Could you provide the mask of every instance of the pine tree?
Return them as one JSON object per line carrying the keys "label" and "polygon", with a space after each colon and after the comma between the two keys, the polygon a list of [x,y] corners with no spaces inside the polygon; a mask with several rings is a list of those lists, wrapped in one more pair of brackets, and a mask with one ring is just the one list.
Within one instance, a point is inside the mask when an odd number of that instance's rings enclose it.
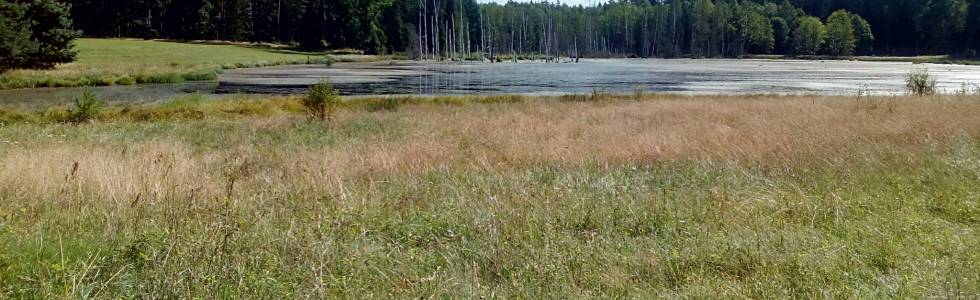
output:
{"label": "pine tree", "polygon": [[79,33],[73,30],[69,13],[69,6],[54,0],[37,0],[29,1],[0,1],[0,14],[3,18],[0,22],[0,51],[0,71],[12,68],[28,68],[41,69],[52,68],[57,64],[70,62],[75,59],[77,53],[73,50],[72,43]]}
{"label": "pine tree", "polygon": [[31,34],[29,25],[24,17],[27,10],[27,5],[12,2],[0,1],[0,72],[23,65],[29,53],[36,52],[36,45],[30,41]]}

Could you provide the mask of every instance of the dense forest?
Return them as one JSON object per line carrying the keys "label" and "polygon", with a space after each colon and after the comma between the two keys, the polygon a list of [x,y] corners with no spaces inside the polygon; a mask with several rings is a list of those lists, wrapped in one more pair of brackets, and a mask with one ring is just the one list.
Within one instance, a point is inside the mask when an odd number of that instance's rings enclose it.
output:
{"label": "dense forest", "polygon": [[[370,53],[401,53],[418,58],[469,58],[507,54],[576,57],[580,56],[697,57],[739,56],[746,54],[835,55],[903,55],[948,54],[973,57],[980,46],[980,0],[781,0],[621,0],[589,7],[543,2],[535,3],[479,4],[473,0],[81,0],[61,1],[64,6],[59,8],[56,0],[0,0],[0,13],[7,22],[0,22],[4,34],[24,45],[43,33],[61,29],[66,38],[74,34],[63,29],[67,25],[90,37],[157,38],[187,40],[224,40],[287,43],[307,48],[354,48]],[[45,10],[30,7],[47,7],[46,11],[70,9],[70,20],[60,19],[54,14],[31,15]],[[2,48],[23,49],[7,40]],[[30,55],[21,55],[23,61],[30,61]]]}
{"label": "dense forest", "polygon": [[[529,53],[574,56],[736,56],[748,53],[805,54],[863,54],[896,55],[949,54],[973,56],[980,43],[980,0],[788,0],[784,2],[721,0],[626,0],[586,7],[544,2],[536,3],[479,4],[472,0],[74,0],[70,2],[74,23],[86,36],[257,41],[296,43],[305,47],[354,48],[373,53],[406,53],[413,56],[450,57],[480,53]],[[852,12],[850,23],[840,14],[831,16],[842,9]],[[847,43],[851,40],[855,43],[853,51]]]}

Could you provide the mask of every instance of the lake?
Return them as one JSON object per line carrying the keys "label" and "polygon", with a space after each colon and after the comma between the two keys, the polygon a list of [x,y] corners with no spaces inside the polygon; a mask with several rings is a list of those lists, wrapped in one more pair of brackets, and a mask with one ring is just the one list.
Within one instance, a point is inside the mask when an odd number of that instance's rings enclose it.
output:
{"label": "lake", "polygon": [[199,82],[170,85],[117,86],[86,88],[49,88],[0,91],[0,106],[13,108],[38,107],[68,103],[87,89],[111,103],[150,103],[188,94],[198,94],[214,97],[244,93],[273,94],[303,93],[308,85],[329,79],[343,95],[414,94],[431,95],[454,94],[555,94],[603,92],[665,92],[699,94],[754,94],[761,93],[847,95],[862,91],[875,94],[903,94],[905,74],[915,68],[927,68],[937,77],[940,88],[949,93],[960,90],[964,84],[980,84],[980,66],[919,64],[893,62],[727,59],[588,59],[577,63],[512,62],[496,63],[467,63],[403,61],[366,63],[338,63],[331,67],[320,65],[298,65],[230,70],[221,75],[218,82]]}
{"label": "lake", "polygon": [[337,64],[332,67],[307,65],[233,70],[223,75],[217,90],[224,93],[268,93],[279,94],[300,93],[309,85],[329,78],[344,95],[391,94],[477,94],[500,93],[543,94],[589,93],[595,90],[607,92],[629,92],[633,91],[722,94],[748,94],[767,93],[790,94],[825,94],[829,95],[856,94],[859,90],[882,94],[904,93],[905,75],[914,68],[928,68],[938,79],[939,86],[950,93],[961,89],[963,83],[980,83],[980,66],[921,64],[886,62],[788,60],[681,59],[593,59],[575,63],[513,62],[497,63],[428,63],[422,62],[358,63]]}

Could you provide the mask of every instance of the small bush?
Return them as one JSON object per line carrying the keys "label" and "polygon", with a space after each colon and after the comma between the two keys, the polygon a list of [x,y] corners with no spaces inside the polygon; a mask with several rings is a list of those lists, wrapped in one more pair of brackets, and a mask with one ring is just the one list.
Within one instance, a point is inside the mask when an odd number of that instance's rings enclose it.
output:
{"label": "small bush", "polygon": [[324,81],[314,85],[309,88],[306,96],[302,102],[308,113],[312,118],[319,120],[332,120],[341,101],[339,95],[334,89],[332,85],[329,81]]}
{"label": "small bush", "polygon": [[934,95],[936,92],[937,79],[929,73],[928,69],[922,69],[914,69],[906,75],[906,89],[910,94],[919,96],[928,95]]}
{"label": "small bush", "polygon": [[67,121],[77,124],[87,122],[98,116],[100,110],[103,105],[102,101],[97,98],[90,90],[85,90],[80,98],[75,98],[74,106],[68,109],[68,116]]}

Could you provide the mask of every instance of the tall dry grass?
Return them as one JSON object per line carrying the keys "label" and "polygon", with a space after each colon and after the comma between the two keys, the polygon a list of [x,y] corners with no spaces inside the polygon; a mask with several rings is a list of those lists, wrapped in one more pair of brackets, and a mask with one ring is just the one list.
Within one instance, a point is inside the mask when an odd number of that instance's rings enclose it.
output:
{"label": "tall dry grass", "polygon": [[[0,183],[48,194],[62,190],[66,173],[76,162],[79,167],[73,178],[82,186],[115,201],[147,193],[146,186],[169,176],[190,186],[199,186],[210,195],[221,194],[226,179],[220,169],[237,160],[249,160],[265,186],[291,186],[297,178],[311,186],[328,186],[351,178],[416,174],[444,168],[489,169],[550,165],[619,164],[646,164],[664,161],[748,162],[754,164],[777,165],[806,160],[839,163],[926,150],[956,137],[975,138],[980,134],[980,100],[967,97],[903,98],[889,111],[884,108],[868,110],[848,97],[666,97],[653,95],[650,101],[619,101],[588,103],[557,102],[550,97],[503,105],[408,105],[396,112],[343,111],[340,123],[398,124],[397,134],[369,134],[314,147],[255,147],[248,135],[257,131],[288,131],[307,122],[298,114],[255,117],[236,125],[234,140],[241,141],[221,150],[200,150],[182,141],[180,136],[165,136],[125,145],[82,142],[35,143],[31,146],[9,147],[0,153]],[[340,129],[322,125],[328,134]],[[227,136],[213,136],[217,139],[232,139]]]}

